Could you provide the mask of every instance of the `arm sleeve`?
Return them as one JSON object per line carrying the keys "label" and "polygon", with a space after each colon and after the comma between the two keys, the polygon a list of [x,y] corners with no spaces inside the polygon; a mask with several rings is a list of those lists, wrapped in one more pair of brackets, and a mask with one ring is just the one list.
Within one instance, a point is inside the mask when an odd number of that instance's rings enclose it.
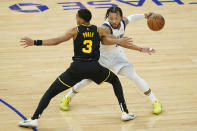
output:
{"label": "arm sleeve", "polygon": [[130,22],[134,22],[145,18],[145,15],[143,14],[134,14],[136,15],[131,15],[127,17],[128,21]]}

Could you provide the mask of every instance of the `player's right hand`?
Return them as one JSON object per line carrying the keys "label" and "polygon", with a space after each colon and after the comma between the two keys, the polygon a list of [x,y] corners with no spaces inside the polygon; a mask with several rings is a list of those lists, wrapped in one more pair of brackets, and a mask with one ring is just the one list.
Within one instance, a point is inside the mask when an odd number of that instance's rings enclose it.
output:
{"label": "player's right hand", "polygon": [[148,53],[150,56],[151,54],[156,52],[156,50],[152,48],[142,48],[141,51],[143,53]]}
{"label": "player's right hand", "polygon": [[29,46],[33,46],[34,44],[34,40],[30,39],[32,38],[26,37],[22,37],[24,38],[21,38],[20,42],[22,43],[21,46],[23,46],[25,48]]}
{"label": "player's right hand", "polygon": [[146,19],[149,19],[151,15],[152,16],[154,13],[153,12],[149,12],[144,14]]}

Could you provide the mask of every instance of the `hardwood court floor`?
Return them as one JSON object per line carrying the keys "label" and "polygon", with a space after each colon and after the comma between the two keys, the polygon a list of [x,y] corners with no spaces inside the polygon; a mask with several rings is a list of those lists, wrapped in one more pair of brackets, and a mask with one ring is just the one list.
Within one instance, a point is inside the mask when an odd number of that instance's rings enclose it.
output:
{"label": "hardwood court floor", "polygon": [[[112,2],[119,5],[123,10],[125,16],[137,13],[143,13],[151,11],[162,14],[166,20],[165,28],[159,32],[154,32],[149,30],[146,25],[146,20],[142,20],[128,25],[125,35],[133,38],[135,44],[143,46],[156,48],[157,53],[151,56],[134,51],[125,49],[125,53],[130,61],[134,66],[138,74],[144,78],[149,84],[154,93],[162,103],[164,110],[162,114],[157,116],[152,114],[152,106],[148,98],[137,88],[135,84],[125,77],[120,76],[128,106],[137,116],[135,120],[127,122],[120,122],[120,110],[111,85],[105,84],[99,86],[92,84],[82,89],[72,101],[70,112],[64,112],[59,110],[60,99],[65,92],[59,95],[52,100],[49,106],[44,112],[39,122],[38,131],[133,131],[197,131],[197,125],[197,41],[197,5],[193,4],[186,4],[192,1],[185,0],[185,5],[179,5],[175,3],[166,3],[162,6],[157,6],[151,1],[147,0],[142,7],[134,7],[115,1]],[[28,36],[34,39],[46,39],[60,35],[70,28],[75,26],[75,16],[76,10],[65,10],[56,2],[63,2],[56,0],[49,0],[45,1],[37,0],[30,0],[27,2],[46,4],[50,9],[46,11],[38,13],[24,13],[12,11],[7,7],[20,2],[16,0],[0,0],[0,98],[14,107],[27,117],[31,117],[41,97],[58,75],[68,68],[72,60],[73,51],[72,40],[55,47],[30,47],[26,49],[19,46],[19,41],[21,37]],[[0,102],[0,131],[23,131],[32,130],[17,127],[17,123],[22,120],[18,115]],[[91,10],[94,16],[92,22],[93,24],[100,25],[104,22],[104,16],[107,9],[95,9],[82,0],[78,0]],[[23,3],[28,1],[19,1]]]}

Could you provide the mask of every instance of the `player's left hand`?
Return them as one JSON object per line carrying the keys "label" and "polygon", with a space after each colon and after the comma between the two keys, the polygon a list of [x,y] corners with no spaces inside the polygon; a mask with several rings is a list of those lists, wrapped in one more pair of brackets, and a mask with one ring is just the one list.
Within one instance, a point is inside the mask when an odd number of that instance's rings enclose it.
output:
{"label": "player's left hand", "polygon": [[148,18],[155,13],[152,12],[149,12],[144,14],[146,19],[150,19]]}
{"label": "player's left hand", "polygon": [[150,56],[151,54],[156,52],[156,50],[152,48],[143,48],[142,47],[141,52],[146,53],[148,53]]}
{"label": "player's left hand", "polygon": [[20,41],[22,44],[20,45],[25,47],[24,48],[28,47],[29,46],[33,46],[34,44],[34,40],[30,39],[32,38],[27,37],[23,37],[23,39],[22,37]]}

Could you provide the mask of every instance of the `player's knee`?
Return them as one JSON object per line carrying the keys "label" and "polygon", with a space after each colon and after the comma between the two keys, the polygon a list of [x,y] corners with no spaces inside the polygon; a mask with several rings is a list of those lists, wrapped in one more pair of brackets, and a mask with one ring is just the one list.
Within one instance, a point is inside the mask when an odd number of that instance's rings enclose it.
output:
{"label": "player's knee", "polygon": [[135,73],[134,73],[130,75],[130,77],[134,82],[137,78],[139,76]]}
{"label": "player's knee", "polygon": [[113,78],[114,76],[114,81],[119,81],[119,80],[118,76],[114,74]]}
{"label": "player's knee", "polygon": [[127,77],[134,81],[139,77],[134,70],[133,71],[128,74],[127,72]]}
{"label": "player's knee", "polygon": [[112,72],[111,72],[110,76],[109,79],[110,77],[109,81],[112,85],[116,83],[117,82],[119,82],[119,79],[117,75],[116,75]]}

